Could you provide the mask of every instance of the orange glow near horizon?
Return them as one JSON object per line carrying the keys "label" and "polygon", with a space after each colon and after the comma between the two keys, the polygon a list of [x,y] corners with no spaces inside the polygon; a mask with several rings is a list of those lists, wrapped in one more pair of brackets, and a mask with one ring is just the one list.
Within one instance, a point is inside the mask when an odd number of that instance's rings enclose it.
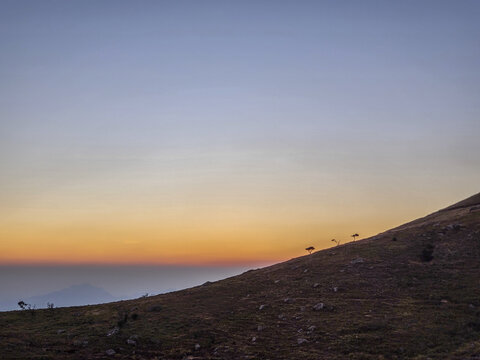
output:
{"label": "orange glow near horizon", "polygon": [[48,211],[42,210],[21,213],[7,217],[0,228],[0,237],[7,240],[0,243],[0,264],[118,264],[224,266],[247,265],[255,266],[275,263],[306,254],[305,247],[313,245],[317,250],[332,247],[332,237],[345,242],[351,241],[350,234],[358,231],[362,238],[374,235],[409,219],[394,220],[386,218],[372,217],[369,211],[355,215],[353,209],[349,217],[339,221],[339,213],[323,214],[324,219],[317,219],[315,215],[321,213],[320,208],[308,215],[304,209],[294,208],[286,212],[271,209],[267,212],[260,209],[253,210],[239,207],[236,211],[187,213],[182,216],[174,211],[170,213],[153,212],[148,216],[135,216],[136,211],[111,214]]}
{"label": "orange glow near horizon", "polygon": [[359,233],[361,238],[369,237],[436,210],[462,198],[456,194],[450,199],[440,199],[423,193],[410,195],[408,203],[401,192],[392,192],[390,181],[359,175],[355,177],[335,175],[316,169],[285,169],[280,177],[275,166],[269,172],[257,170],[247,175],[240,175],[223,167],[231,161],[241,162],[238,154],[208,154],[212,159],[223,164],[217,168],[204,163],[202,168],[189,162],[192,168],[176,166],[169,172],[176,175],[166,179],[153,163],[148,169],[149,177],[136,175],[126,170],[111,176],[81,180],[60,186],[46,185],[25,199],[12,193],[12,199],[0,205],[0,264],[144,264],[221,265],[270,264],[306,254],[305,248],[312,245],[318,250],[333,246],[332,237],[344,243],[352,240],[350,234]]}

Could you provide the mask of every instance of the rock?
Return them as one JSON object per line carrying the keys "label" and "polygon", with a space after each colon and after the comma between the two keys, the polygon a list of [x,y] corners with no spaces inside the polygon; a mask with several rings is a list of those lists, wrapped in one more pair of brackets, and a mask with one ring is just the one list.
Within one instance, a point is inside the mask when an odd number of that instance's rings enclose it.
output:
{"label": "rock", "polygon": [[448,300],[444,299],[443,298],[440,302],[445,304],[448,303]]}
{"label": "rock", "polygon": [[260,325],[257,327],[257,331],[260,331],[258,332],[263,331],[264,327]]}
{"label": "rock", "polygon": [[263,310],[264,309],[266,305],[262,304],[263,305],[260,305],[258,309],[261,310]]}
{"label": "rock", "polygon": [[355,259],[350,262],[352,264],[363,263],[366,261],[363,258],[359,257]]}
{"label": "rock", "polygon": [[212,282],[208,281],[206,281],[206,282],[202,284],[202,286],[206,286],[212,284]]}
{"label": "rock", "polygon": [[150,307],[149,307],[147,311],[150,312],[160,312],[162,310],[162,306],[158,305],[154,305]]}
{"label": "rock", "polygon": [[105,351],[106,355],[111,356],[115,355],[116,353],[114,349],[109,349]]}
{"label": "rock", "polygon": [[295,300],[291,298],[286,298],[282,301],[284,301],[284,303],[293,303]]}
{"label": "rock", "polygon": [[62,329],[58,329],[60,330],[57,330],[57,334],[60,334],[65,333],[66,330]]}
{"label": "rock", "polygon": [[469,304],[469,308],[471,309],[475,309],[475,306],[473,304]]}
{"label": "rock", "polygon": [[298,338],[297,341],[298,344],[300,345],[304,343],[306,343],[309,341],[303,338]]}
{"label": "rock", "polygon": [[313,306],[313,308],[316,312],[317,311],[324,309],[325,306],[324,303],[317,303],[317,304]]}
{"label": "rock", "polygon": [[108,337],[112,336],[118,333],[120,329],[117,327],[116,327],[112,329],[107,333],[107,337]]}
{"label": "rock", "polygon": [[315,288],[321,285],[318,283],[314,283],[313,286]]}
{"label": "rock", "polygon": [[300,306],[299,310],[302,312],[304,312],[306,309],[306,307],[304,306]]}
{"label": "rock", "polygon": [[256,337],[252,337],[251,341],[254,342],[256,342],[257,338]]}
{"label": "rock", "polygon": [[134,334],[135,335],[131,335],[129,338],[129,339],[136,340],[139,338],[138,335]]}
{"label": "rock", "polygon": [[275,280],[274,283],[277,284],[281,281],[279,280]]}
{"label": "rock", "polygon": [[306,269],[302,272],[307,273],[308,271],[308,269]]}
{"label": "rock", "polygon": [[469,209],[469,213],[470,212],[480,211],[480,205],[476,205],[478,206],[474,206]]}
{"label": "rock", "polygon": [[131,339],[127,339],[126,343],[129,345],[133,345],[134,346],[136,345],[136,341]]}
{"label": "rock", "polygon": [[462,224],[458,224],[459,223],[455,224],[450,224],[446,226],[443,230],[454,230],[456,231],[461,230],[462,226]]}
{"label": "rock", "polygon": [[333,289],[331,289],[335,292],[338,292],[338,287],[333,287]]}
{"label": "rock", "polygon": [[201,348],[200,344],[196,344],[195,346],[195,350],[197,351]]}
{"label": "rock", "polygon": [[316,326],[312,325],[309,327],[308,326],[308,331],[312,332],[313,331],[316,329]]}
{"label": "rock", "polygon": [[286,320],[286,318],[285,314],[280,314],[279,316],[278,314],[278,319],[282,320]]}

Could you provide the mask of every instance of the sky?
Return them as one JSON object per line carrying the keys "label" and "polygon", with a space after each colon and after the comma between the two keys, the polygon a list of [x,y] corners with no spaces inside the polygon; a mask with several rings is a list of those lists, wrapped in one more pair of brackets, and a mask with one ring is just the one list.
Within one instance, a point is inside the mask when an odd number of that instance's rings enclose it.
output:
{"label": "sky", "polygon": [[0,265],[76,265],[87,264],[125,265],[254,266],[285,260],[304,254],[306,245],[320,249],[332,246],[332,237],[346,243],[354,232],[365,238],[429,213],[479,192],[480,166],[480,2],[474,1],[13,1],[0,0]]}

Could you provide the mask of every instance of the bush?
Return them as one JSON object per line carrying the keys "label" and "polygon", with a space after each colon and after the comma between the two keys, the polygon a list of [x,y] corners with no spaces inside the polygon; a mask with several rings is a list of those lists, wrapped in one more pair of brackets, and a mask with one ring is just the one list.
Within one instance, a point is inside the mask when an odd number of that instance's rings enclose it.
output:
{"label": "bush", "polygon": [[422,263],[423,262],[429,262],[434,259],[433,258],[434,245],[430,244],[427,244],[422,251],[421,256]]}
{"label": "bush", "polygon": [[23,301],[19,301],[17,304],[22,310],[30,312],[30,313],[33,317],[35,315],[35,311],[36,309],[35,305],[28,304]]}

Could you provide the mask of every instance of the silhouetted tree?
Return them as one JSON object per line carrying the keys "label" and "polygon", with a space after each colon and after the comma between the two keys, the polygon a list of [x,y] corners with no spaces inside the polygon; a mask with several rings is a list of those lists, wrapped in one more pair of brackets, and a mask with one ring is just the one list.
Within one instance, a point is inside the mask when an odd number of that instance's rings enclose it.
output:
{"label": "silhouetted tree", "polygon": [[28,305],[28,304],[23,301],[19,301],[18,304],[18,305],[22,310],[26,310]]}
{"label": "silhouetted tree", "polygon": [[305,250],[309,252],[310,255],[314,249],[315,250],[316,249],[312,246],[308,247],[305,249]]}
{"label": "silhouetted tree", "polygon": [[354,241],[356,240],[354,239],[360,235],[357,233],[354,234],[350,236],[353,237]]}
{"label": "silhouetted tree", "polygon": [[336,243],[337,245],[338,246],[339,246],[341,241],[340,240],[332,239],[331,241]]}
{"label": "silhouetted tree", "polygon": [[28,304],[23,301],[19,301],[17,304],[22,310],[29,311],[32,316],[36,315],[35,314],[36,306],[34,305]]}

